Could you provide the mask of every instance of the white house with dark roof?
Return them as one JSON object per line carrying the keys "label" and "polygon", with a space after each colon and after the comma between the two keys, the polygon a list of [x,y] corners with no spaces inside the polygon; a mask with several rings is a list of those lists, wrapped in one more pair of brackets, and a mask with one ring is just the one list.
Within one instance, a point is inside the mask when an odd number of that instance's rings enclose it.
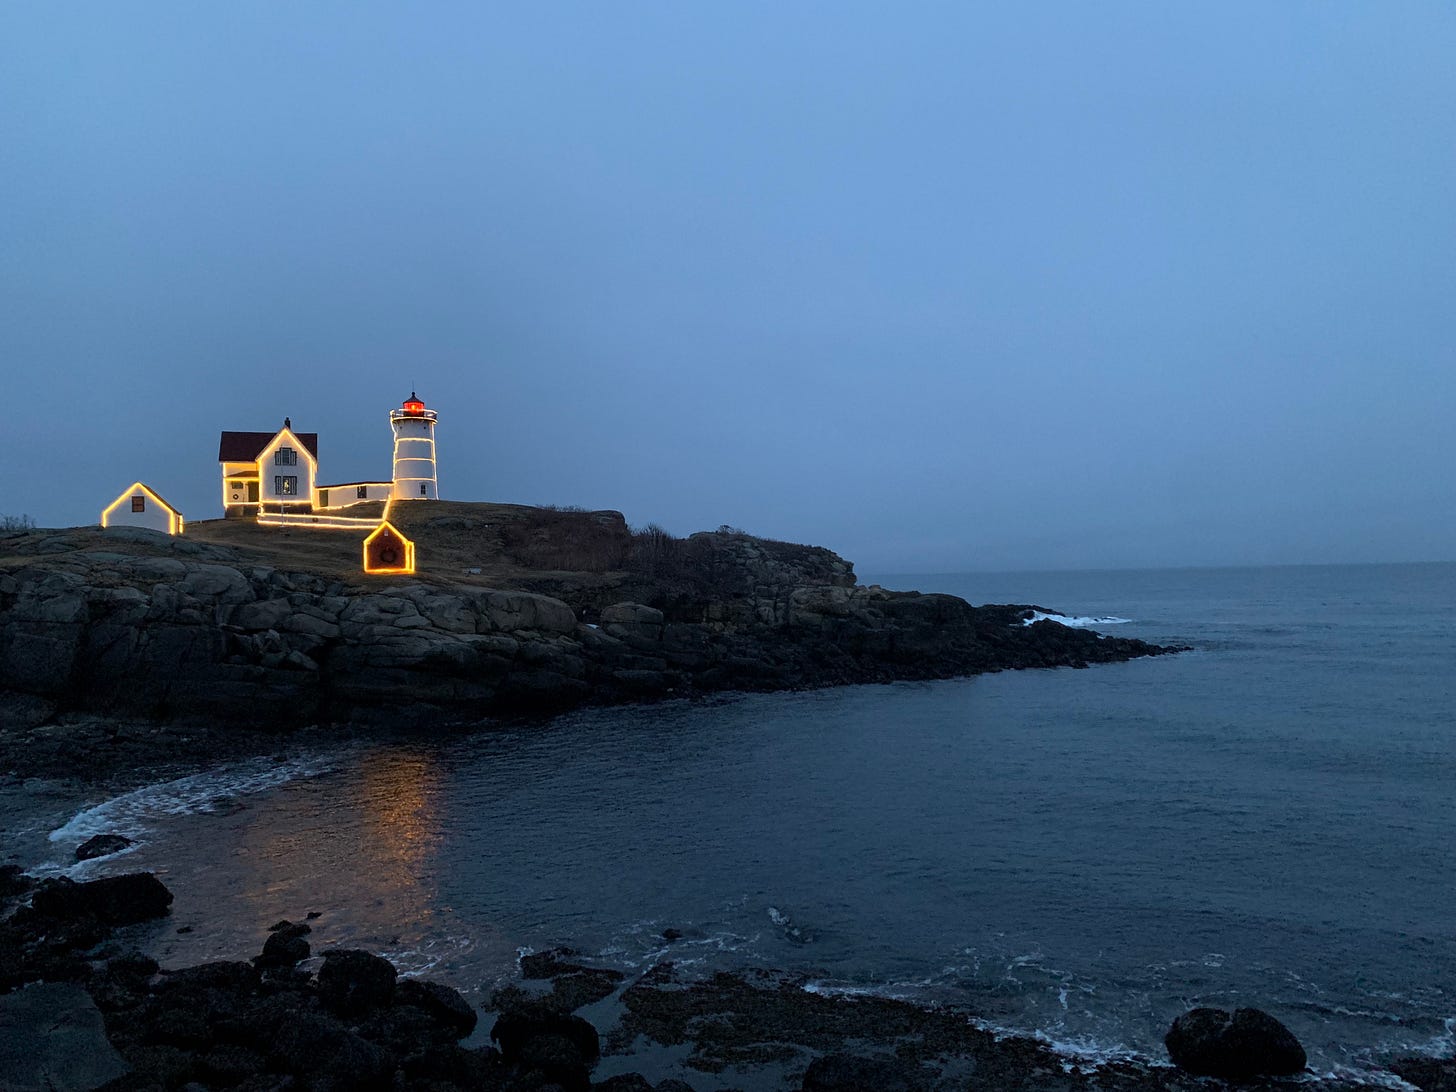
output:
{"label": "white house with dark roof", "polygon": [[221,433],[218,457],[221,469],[224,509],[228,516],[254,516],[264,504],[279,509],[313,507],[318,463],[318,433],[300,433],[293,430],[290,419],[285,418],[283,427],[275,433],[225,431]]}

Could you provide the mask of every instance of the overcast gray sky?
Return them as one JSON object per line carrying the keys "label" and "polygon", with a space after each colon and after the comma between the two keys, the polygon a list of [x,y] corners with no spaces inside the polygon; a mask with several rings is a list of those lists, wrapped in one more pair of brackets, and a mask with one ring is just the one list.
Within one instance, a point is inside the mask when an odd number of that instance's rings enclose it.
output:
{"label": "overcast gray sky", "polygon": [[139,476],[197,520],[219,514],[216,433],[294,425],[319,432],[324,480],[389,475],[388,410],[415,388],[438,411],[441,490],[449,498],[612,507],[683,533],[728,522],[765,535],[831,545],[869,571],[1456,559],[1456,9],[1447,3],[773,4],[8,3],[0,7],[0,361],[6,393],[0,511],[80,524]]}

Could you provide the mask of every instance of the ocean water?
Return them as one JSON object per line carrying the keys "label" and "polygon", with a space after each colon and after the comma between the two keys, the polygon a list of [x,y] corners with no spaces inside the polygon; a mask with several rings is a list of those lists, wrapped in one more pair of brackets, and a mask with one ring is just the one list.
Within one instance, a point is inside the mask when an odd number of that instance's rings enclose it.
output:
{"label": "ocean water", "polygon": [[[445,741],[350,747],[241,765],[95,802],[10,789],[0,800],[7,850],[37,867],[86,876],[139,867],[158,869],[178,896],[172,920],[138,934],[166,964],[255,954],[270,922],[318,910],[314,944],[364,944],[465,989],[486,991],[513,974],[520,950],[566,943],[630,970],[667,957],[696,970],[772,966],[802,972],[821,990],[865,990],[969,1005],[988,1026],[1038,1033],[1077,1053],[1162,1055],[1161,1034],[1191,1004],[1267,1007],[1297,1031],[1318,1070],[1358,1072],[1391,1051],[1451,1049],[1456,996],[1456,564],[1077,573],[870,576],[887,586],[951,592],[978,602],[1033,602],[1117,634],[1194,646],[1183,655],[1105,666],[581,712],[545,724]],[[67,858],[79,840],[103,829],[134,835],[141,844],[121,856],[76,867]]]}

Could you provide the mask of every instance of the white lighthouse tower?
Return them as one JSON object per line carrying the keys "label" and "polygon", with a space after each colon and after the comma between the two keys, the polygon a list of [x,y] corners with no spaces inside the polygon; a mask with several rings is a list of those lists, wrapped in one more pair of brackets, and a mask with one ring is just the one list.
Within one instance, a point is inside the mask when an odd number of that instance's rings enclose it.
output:
{"label": "white lighthouse tower", "polygon": [[435,438],[436,412],[427,408],[413,391],[401,408],[390,411],[390,421],[394,436],[393,479],[393,500],[438,499]]}

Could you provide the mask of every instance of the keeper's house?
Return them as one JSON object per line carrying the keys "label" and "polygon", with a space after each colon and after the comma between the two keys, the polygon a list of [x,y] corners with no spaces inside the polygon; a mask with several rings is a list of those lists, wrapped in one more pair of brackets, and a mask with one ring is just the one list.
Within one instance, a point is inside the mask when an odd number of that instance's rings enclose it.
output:
{"label": "keeper's house", "polygon": [[286,417],[283,427],[275,433],[225,431],[221,433],[218,459],[221,466],[224,510],[228,517],[255,516],[263,504],[274,510],[293,508],[306,512],[313,507],[318,461],[318,433],[296,433]]}

